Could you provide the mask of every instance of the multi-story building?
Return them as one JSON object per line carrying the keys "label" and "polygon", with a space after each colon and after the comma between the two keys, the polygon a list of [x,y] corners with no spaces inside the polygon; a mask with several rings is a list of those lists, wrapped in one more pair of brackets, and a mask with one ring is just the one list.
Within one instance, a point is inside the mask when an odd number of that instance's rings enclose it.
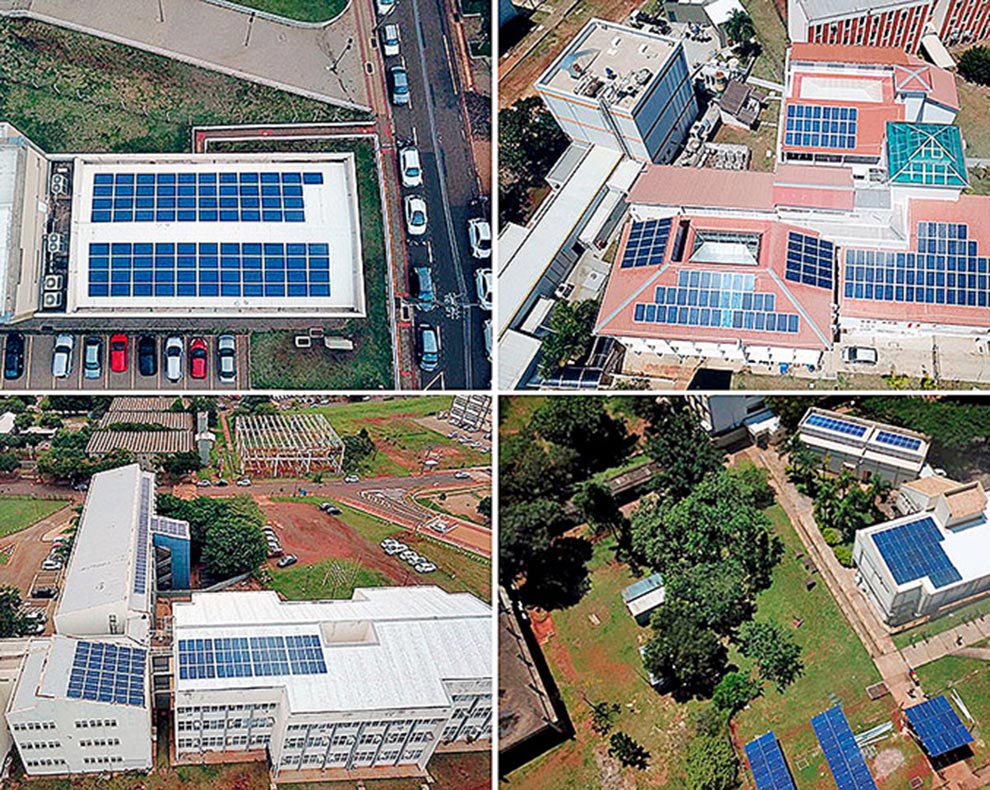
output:
{"label": "multi-story building", "polygon": [[536,82],[536,90],[565,133],[575,142],[612,148],[633,159],[662,163],[673,161],[699,111],[692,80],[682,43],[656,34],[593,18],[569,43]]}

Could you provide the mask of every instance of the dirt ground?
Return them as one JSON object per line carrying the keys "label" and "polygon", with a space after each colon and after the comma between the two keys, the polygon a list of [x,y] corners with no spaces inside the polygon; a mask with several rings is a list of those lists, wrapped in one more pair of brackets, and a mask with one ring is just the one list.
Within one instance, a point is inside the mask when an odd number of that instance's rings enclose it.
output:
{"label": "dirt ground", "polygon": [[429,493],[422,495],[422,499],[434,502],[437,507],[453,515],[475,523],[483,525],[485,520],[479,515],[477,508],[481,498],[486,495],[486,491],[479,489],[473,491],[462,491],[454,493],[447,493],[446,499],[441,501],[438,495],[434,496]]}

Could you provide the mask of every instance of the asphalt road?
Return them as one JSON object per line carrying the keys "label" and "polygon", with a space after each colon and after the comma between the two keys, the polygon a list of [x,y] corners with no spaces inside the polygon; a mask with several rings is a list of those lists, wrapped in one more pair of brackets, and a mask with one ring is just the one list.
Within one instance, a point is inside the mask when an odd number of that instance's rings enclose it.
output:
{"label": "asphalt road", "polygon": [[453,59],[448,16],[443,0],[399,0],[393,13],[378,22],[398,23],[402,39],[400,58],[386,58],[386,69],[403,59],[409,74],[411,105],[391,108],[397,140],[417,142],[424,171],[424,187],[403,191],[403,196],[417,192],[427,201],[428,231],[424,242],[408,245],[409,266],[430,265],[438,304],[427,310],[417,308],[414,322],[438,327],[441,341],[441,364],[438,372],[419,371],[423,389],[487,389],[491,379],[491,363],[486,359],[482,327],[483,320],[492,316],[477,305],[474,270],[492,265],[490,261],[480,262],[471,256],[467,233],[467,219],[482,215],[477,203],[479,189],[461,105],[459,77]]}

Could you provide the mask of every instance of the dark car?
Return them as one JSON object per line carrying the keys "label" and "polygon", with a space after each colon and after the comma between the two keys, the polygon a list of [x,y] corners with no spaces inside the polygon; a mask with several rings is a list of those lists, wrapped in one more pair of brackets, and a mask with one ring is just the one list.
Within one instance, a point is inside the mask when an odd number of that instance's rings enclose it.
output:
{"label": "dark car", "polygon": [[138,344],[138,363],[139,371],[142,376],[153,376],[157,375],[158,360],[157,357],[157,345],[156,340],[153,336],[147,335],[139,337]]}
{"label": "dark car", "polygon": [[51,599],[57,597],[57,590],[49,587],[40,587],[33,590],[31,594],[33,598],[42,599]]}
{"label": "dark car", "polygon": [[24,336],[19,333],[11,333],[7,335],[4,352],[4,378],[7,380],[14,380],[20,378],[24,371],[24,353],[25,345]]}
{"label": "dark car", "polygon": [[298,559],[296,555],[288,555],[283,557],[277,562],[277,566],[280,568],[288,567],[296,563]]}

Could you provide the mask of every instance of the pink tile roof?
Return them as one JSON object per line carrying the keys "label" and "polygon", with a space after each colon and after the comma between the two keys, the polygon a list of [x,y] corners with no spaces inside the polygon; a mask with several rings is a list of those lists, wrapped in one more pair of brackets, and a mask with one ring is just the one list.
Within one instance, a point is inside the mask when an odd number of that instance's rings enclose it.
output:
{"label": "pink tile roof", "polygon": [[797,60],[815,62],[824,62],[870,64],[910,64],[912,57],[902,49],[891,47],[796,43],[791,44],[790,57],[791,61]]}
{"label": "pink tile roof", "polygon": [[722,207],[746,209],[769,210],[773,208],[773,190],[774,174],[768,172],[721,170],[710,168],[688,168],[663,165],[649,165],[641,174],[628,194],[628,202],[634,204],[707,207]]}
{"label": "pink tile roof", "polygon": [[848,211],[853,209],[855,197],[851,168],[782,164],[776,168],[774,187],[774,205],[779,206],[813,208]]}
{"label": "pink tile roof", "polygon": [[929,70],[932,84],[932,88],[928,95],[930,99],[947,107],[957,110],[961,108],[955,76],[951,72],[932,66]]}

